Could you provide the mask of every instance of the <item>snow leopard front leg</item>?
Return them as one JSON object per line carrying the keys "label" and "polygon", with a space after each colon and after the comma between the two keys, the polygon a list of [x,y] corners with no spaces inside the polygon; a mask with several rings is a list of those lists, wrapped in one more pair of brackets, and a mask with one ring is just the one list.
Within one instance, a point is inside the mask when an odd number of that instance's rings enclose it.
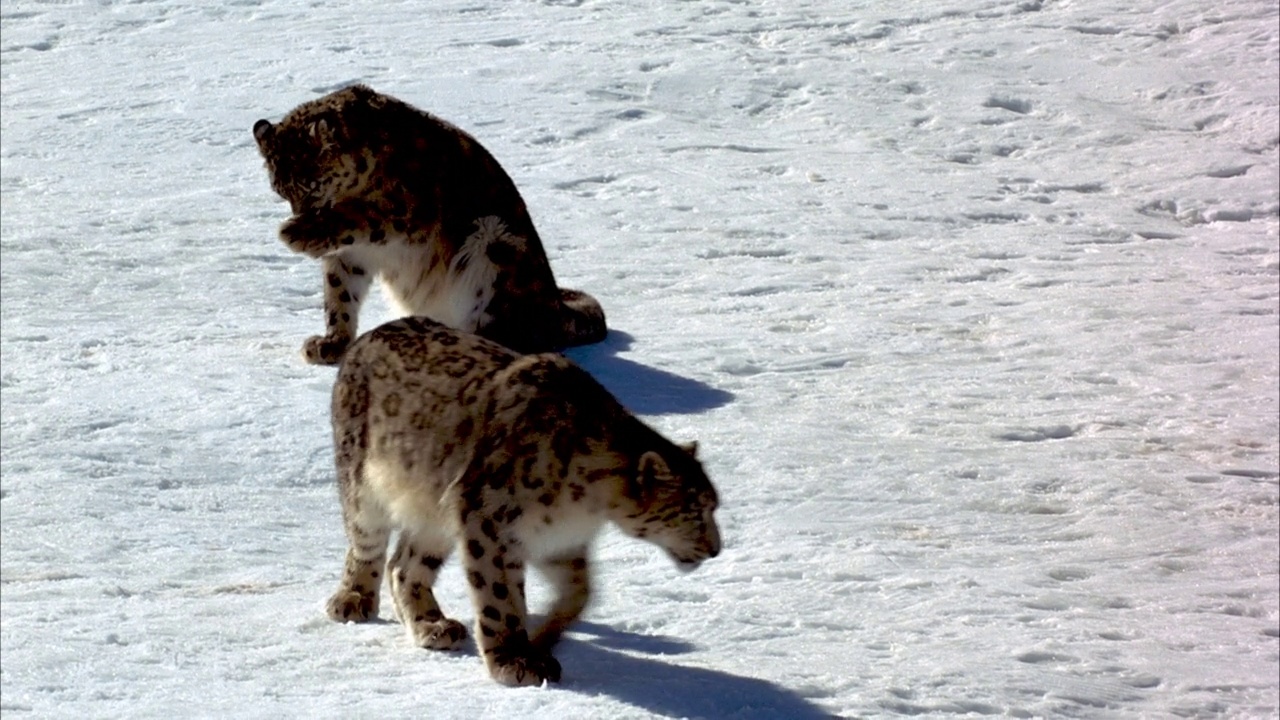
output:
{"label": "snow leopard front leg", "polygon": [[559,682],[561,674],[560,664],[551,654],[533,647],[526,628],[527,608],[523,587],[524,563],[504,556],[510,549],[497,538],[497,533],[485,531],[494,527],[491,519],[469,521],[464,527],[464,549],[461,554],[464,571],[469,581],[473,605],[476,611],[476,643],[491,676],[501,684],[513,686],[539,685],[544,681]]}
{"label": "snow leopard front leg", "polygon": [[314,258],[321,258],[357,244],[383,244],[386,240],[388,231],[394,232],[397,225],[404,227],[404,221],[388,219],[391,215],[382,204],[353,198],[339,201],[331,205],[306,208],[298,212],[282,224],[279,230],[280,239],[293,251]]}
{"label": "snow leopard front leg", "polygon": [[357,333],[359,310],[371,284],[371,272],[362,265],[346,258],[340,253],[323,257],[324,289],[325,334],[310,337],[303,345],[303,356],[308,363],[322,365],[333,365],[338,363]]}
{"label": "snow leopard front leg", "polygon": [[538,567],[551,582],[555,590],[555,599],[542,627],[531,636],[531,644],[540,651],[550,653],[568,627],[574,623],[582,613],[589,601],[591,592],[587,547],[581,547],[557,557],[539,562]]}

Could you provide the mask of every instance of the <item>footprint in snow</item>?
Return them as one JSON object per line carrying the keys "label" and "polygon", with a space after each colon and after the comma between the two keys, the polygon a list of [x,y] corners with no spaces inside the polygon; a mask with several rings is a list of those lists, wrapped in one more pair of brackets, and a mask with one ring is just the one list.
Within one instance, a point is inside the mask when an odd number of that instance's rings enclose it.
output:
{"label": "footprint in snow", "polygon": [[1028,114],[1032,112],[1033,106],[1031,102],[1026,100],[1010,97],[996,96],[992,95],[983,103],[983,107],[1002,109],[1022,115]]}
{"label": "footprint in snow", "polygon": [[1078,432],[1078,428],[1066,425],[1057,425],[1045,427],[1018,429],[996,435],[997,439],[1016,442],[1039,442],[1047,440],[1055,440],[1071,438]]}

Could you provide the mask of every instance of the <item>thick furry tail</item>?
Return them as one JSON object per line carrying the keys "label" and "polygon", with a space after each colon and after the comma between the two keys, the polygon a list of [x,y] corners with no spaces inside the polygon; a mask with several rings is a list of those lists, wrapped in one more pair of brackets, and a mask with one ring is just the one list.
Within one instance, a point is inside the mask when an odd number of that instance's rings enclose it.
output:
{"label": "thick furry tail", "polygon": [[563,288],[560,290],[563,309],[562,315],[565,346],[585,345],[602,341],[608,335],[604,312],[600,304],[593,296],[581,291]]}

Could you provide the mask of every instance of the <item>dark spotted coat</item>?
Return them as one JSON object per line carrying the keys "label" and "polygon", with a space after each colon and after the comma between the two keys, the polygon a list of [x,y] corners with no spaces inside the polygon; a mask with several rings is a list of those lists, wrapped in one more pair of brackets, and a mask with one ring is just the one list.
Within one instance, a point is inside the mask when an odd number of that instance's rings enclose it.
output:
{"label": "dark spotted coat", "polygon": [[[345,355],[334,386],[332,411],[336,462],[349,547],[342,585],[329,603],[329,615],[338,620],[363,620],[377,615],[380,571],[391,531],[402,531],[387,568],[398,613],[416,643],[429,648],[455,648],[466,634],[461,624],[444,616],[430,590],[442,561],[457,546],[475,605],[477,643],[494,678],[506,684],[534,684],[559,677],[559,666],[549,651],[565,628],[579,616],[589,597],[587,547],[605,522],[662,547],[685,570],[720,552],[720,536],[713,515],[718,499],[691,447],[677,447],[630,414],[586,372],[559,354],[520,355],[496,343],[420,318],[407,318],[381,326],[357,340]],[[526,629],[524,578],[526,563],[538,564],[554,585],[557,597],[542,628],[531,636]]]}
{"label": "dark spotted coat", "polygon": [[391,301],[407,315],[426,315],[453,327],[477,333],[522,352],[540,352],[599,341],[607,332],[600,304],[585,292],[559,289],[534,224],[515,184],[489,152],[464,131],[415,107],[357,84],[300,105],[275,124],[259,119],[253,130],[274,190],[291,204],[292,217],[281,226],[281,239],[294,251],[324,260],[326,333],[308,340],[303,353],[311,363],[336,364],[356,333],[360,305],[374,276],[380,277]]}

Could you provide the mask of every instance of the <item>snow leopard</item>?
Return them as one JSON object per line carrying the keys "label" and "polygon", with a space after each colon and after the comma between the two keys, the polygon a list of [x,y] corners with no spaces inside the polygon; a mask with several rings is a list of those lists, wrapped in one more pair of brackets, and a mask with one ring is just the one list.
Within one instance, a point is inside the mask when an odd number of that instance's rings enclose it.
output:
{"label": "snow leopard", "polygon": [[275,191],[291,205],[292,214],[278,231],[289,250],[322,260],[325,332],[304,342],[303,357],[312,364],[336,365],[357,333],[359,310],[376,275],[393,307],[403,315],[425,315],[457,329],[474,332],[523,353],[551,351],[601,341],[608,332],[601,304],[588,293],[559,287],[524,200],[509,175],[475,138],[452,124],[364,85],[353,85],[301,104],[275,123],[260,118],[252,130]]}
{"label": "snow leopard", "polygon": [[[384,569],[398,616],[415,645],[435,650],[456,650],[468,634],[463,624],[444,615],[432,590],[439,570],[454,549],[460,557],[474,608],[476,645],[492,677],[504,685],[535,685],[560,679],[562,669],[551,651],[565,630],[580,616],[590,597],[589,545],[605,524],[662,547],[681,570],[690,571],[721,552],[721,535],[714,515],[720,499],[697,456],[697,444],[675,445],[630,413],[584,370],[558,353],[519,354],[499,344],[418,316],[387,323],[355,340],[341,361],[332,395],[333,442],[344,524],[349,544],[340,586],[327,603],[327,615],[339,622],[363,622],[377,617]],[[542,627],[529,632],[524,573],[531,564],[552,584],[555,596]],[[396,549],[387,561],[389,537],[398,530]]]}

